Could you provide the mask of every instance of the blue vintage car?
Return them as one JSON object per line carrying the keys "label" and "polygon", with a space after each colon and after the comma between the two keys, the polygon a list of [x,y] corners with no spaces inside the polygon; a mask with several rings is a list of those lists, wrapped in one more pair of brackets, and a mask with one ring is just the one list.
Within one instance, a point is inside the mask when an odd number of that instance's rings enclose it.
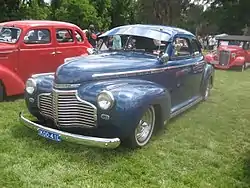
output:
{"label": "blue vintage car", "polygon": [[143,147],[148,143],[155,130],[164,126],[167,121],[203,100],[207,99],[213,86],[214,70],[212,66],[205,63],[199,42],[193,34],[183,29],[168,26],[150,25],[126,25],[109,30],[100,36],[98,48],[90,55],[84,57],[72,58],[59,67],[55,73],[36,74],[26,81],[25,98],[29,112],[36,117],[37,121],[32,121],[21,111],[20,120],[27,126],[35,130],[40,136],[60,142],[67,141],[92,146],[107,148],[117,148],[121,142],[132,148]]}

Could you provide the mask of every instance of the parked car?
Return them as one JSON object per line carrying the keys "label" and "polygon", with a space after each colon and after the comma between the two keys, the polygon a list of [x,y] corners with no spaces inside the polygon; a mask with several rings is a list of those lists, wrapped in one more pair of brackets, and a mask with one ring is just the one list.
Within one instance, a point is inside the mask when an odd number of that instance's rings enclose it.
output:
{"label": "parked car", "polygon": [[229,69],[233,67],[240,67],[243,72],[250,64],[250,36],[249,36],[227,35],[225,36],[220,36],[216,38],[218,41],[217,51],[214,52],[206,55],[205,58],[206,62],[212,64],[215,68],[222,69]]}
{"label": "parked car", "polygon": [[32,21],[15,21],[0,23],[0,101],[2,101],[5,96],[9,96],[21,94],[24,92],[25,82],[32,74],[54,72],[58,66],[64,63],[64,59],[69,57],[82,55],[83,54],[87,54],[87,49],[92,47],[87,40],[85,35],[80,28],[75,25],[69,23],[52,21]]}
{"label": "parked car", "polygon": [[20,120],[27,126],[35,130],[40,136],[57,141],[68,141],[93,146],[108,148],[117,148],[121,142],[132,148],[145,146],[149,141],[154,130],[163,126],[167,121],[203,100],[207,99],[213,85],[214,75],[213,65],[206,64],[199,44],[195,36],[191,33],[185,30],[173,27],[149,25],[128,25],[115,28],[101,35],[102,43],[97,51],[91,55],[71,60],[59,67],[55,74],[41,75],[34,75],[26,81],[25,98],[28,110],[38,121],[32,121],[21,111]]}

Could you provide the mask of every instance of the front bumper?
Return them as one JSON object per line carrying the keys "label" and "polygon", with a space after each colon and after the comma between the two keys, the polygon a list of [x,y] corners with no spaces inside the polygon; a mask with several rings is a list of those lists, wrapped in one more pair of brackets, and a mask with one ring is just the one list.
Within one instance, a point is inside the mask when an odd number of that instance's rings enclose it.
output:
{"label": "front bumper", "polygon": [[43,126],[32,121],[24,117],[23,113],[21,112],[20,111],[19,117],[21,122],[26,126],[36,131],[38,131],[38,129],[42,129],[46,131],[47,131],[60,135],[61,140],[64,141],[80,144],[88,146],[90,146],[102,148],[111,148],[109,149],[117,148],[120,144],[120,139],[118,138],[103,138],[87,136],[75,134],[70,133],[47,127]]}

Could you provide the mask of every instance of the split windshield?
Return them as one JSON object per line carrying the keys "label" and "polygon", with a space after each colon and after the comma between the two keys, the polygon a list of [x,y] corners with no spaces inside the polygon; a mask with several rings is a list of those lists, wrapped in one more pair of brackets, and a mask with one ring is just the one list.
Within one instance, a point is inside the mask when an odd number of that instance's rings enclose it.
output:
{"label": "split windshield", "polygon": [[234,46],[243,47],[244,43],[244,42],[234,40],[226,41],[221,41],[223,40],[219,41],[219,46]]}
{"label": "split windshield", "polygon": [[119,35],[115,35],[113,36],[109,36],[99,39],[98,46],[98,50],[103,51],[135,51],[148,53],[156,55],[158,55],[161,53],[165,52],[169,42],[161,41],[149,38],[138,36]]}
{"label": "split windshield", "polygon": [[9,27],[1,27],[0,25],[0,43],[16,43],[20,36],[21,30],[19,28]]}

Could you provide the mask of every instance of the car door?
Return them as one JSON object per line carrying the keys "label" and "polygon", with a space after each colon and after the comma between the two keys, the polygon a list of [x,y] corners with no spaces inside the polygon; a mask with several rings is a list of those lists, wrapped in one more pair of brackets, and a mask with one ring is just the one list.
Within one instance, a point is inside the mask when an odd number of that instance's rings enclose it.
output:
{"label": "car door", "polygon": [[190,41],[192,49],[192,54],[191,67],[190,74],[189,79],[190,77],[190,82],[187,83],[187,87],[190,88],[190,95],[191,97],[198,96],[201,94],[201,88],[200,88],[202,80],[205,67],[206,63],[205,62],[204,57],[202,53],[201,46],[197,39],[193,37],[189,39],[191,40]]}
{"label": "car door", "polygon": [[55,47],[54,43],[52,39],[52,28],[50,27],[34,27],[36,28],[31,28],[27,30],[22,39],[22,41],[19,47],[19,61],[18,70],[22,76],[22,78],[24,81],[33,74],[41,73],[54,72],[56,69],[55,60],[56,62],[55,55]]}
{"label": "car door", "polygon": [[173,95],[172,99],[174,103],[174,105],[180,105],[185,102],[192,98],[192,86],[190,89],[190,84],[193,80],[192,75],[192,68],[194,60],[192,58],[192,49],[191,44],[188,38],[184,35],[185,36],[177,36],[174,40],[173,45],[173,49],[170,55],[170,60],[167,65],[170,67],[170,70],[174,71],[174,79],[175,85],[173,88]]}
{"label": "car door", "polygon": [[[59,28],[55,28],[56,42],[56,54],[57,60],[59,64],[63,64],[65,58],[73,57],[77,56],[82,55],[84,51],[87,51],[87,49],[84,49],[83,46],[80,45],[82,48],[82,49],[79,47],[79,44],[83,44],[85,42],[79,42],[84,39],[82,38],[81,40],[78,35],[76,39],[75,32],[76,31],[72,28],[62,27],[57,27]],[[79,35],[82,37],[84,36]]]}

